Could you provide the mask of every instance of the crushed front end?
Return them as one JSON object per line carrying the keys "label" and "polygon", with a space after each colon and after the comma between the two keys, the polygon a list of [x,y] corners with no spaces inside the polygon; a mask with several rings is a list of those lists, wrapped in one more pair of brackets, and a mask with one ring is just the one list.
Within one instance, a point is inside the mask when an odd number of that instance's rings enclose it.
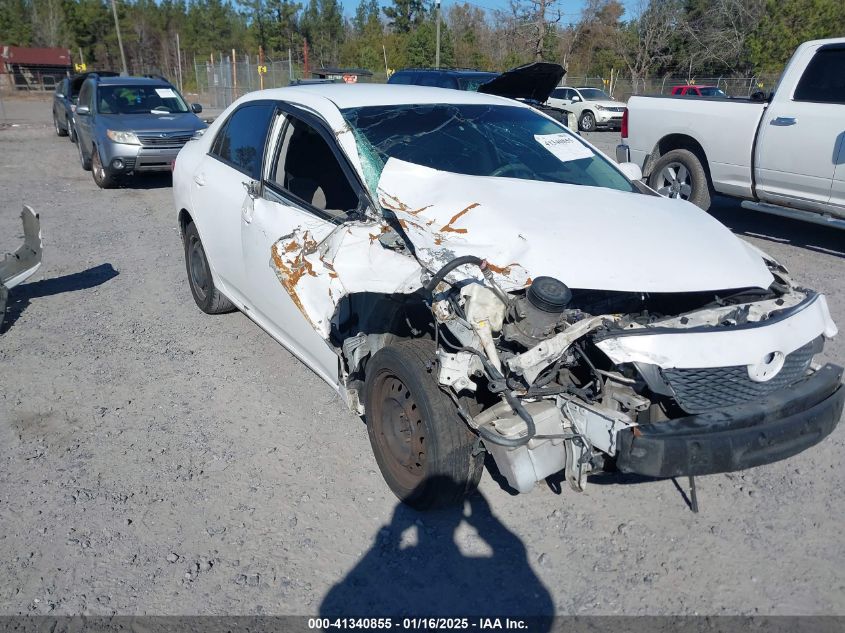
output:
{"label": "crushed front end", "polygon": [[[825,340],[837,334],[824,296],[792,285],[783,269],[773,262],[767,263],[775,281],[766,289],[753,288],[719,292],[647,293],[571,289],[552,277],[537,277],[525,289],[503,292],[485,261],[465,256],[460,264],[434,277],[429,285],[436,332],[440,384],[451,395],[511,486],[521,492],[530,491],[536,483],[562,470],[573,489],[583,490],[589,474],[612,469],[651,476],[665,477],[735,471],[788,458],[823,440],[836,426],[843,409],[842,367],[813,363]],[[482,271],[481,275],[468,272],[474,266]]]}

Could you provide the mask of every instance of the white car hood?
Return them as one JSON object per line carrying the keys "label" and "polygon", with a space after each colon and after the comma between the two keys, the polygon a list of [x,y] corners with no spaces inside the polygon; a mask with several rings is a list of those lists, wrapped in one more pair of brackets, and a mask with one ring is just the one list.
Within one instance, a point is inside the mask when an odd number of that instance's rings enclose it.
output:
{"label": "white car hood", "polygon": [[643,292],[692,292],[752,287],[767,288],[774,279],[760,256],[713,218],[689,202],[601,188],[551,183],[510,178],[467,176],[436,170],[390,158],[385,166],[378,183],[378,198],[387,213],[393,213],[413,245],[418,259],[432,272],[458,255],[474,255],[488,260],[501,285],[510,290],[528,285],[532,277],[553,276],[572,288]]}

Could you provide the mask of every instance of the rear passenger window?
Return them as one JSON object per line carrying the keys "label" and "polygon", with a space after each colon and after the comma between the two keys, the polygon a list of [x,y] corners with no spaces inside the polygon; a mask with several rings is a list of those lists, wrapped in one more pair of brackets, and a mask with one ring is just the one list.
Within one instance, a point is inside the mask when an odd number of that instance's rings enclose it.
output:
{"label": "rear passenger window", "polygon": [[822,47],[815,55],[807,67],[797,86],[793,98],[797,101],[806,101],[822,103],[834,103],[845,104],[845,48],[835,48],[827,49]]}
{"label": "rear passenger window", "polygon": [[254,180],[260,179],[261,165],[268,129],[274,109],[273,104],[245,104],[233,113],[215,139],[210,152],[215,157],[241,171]]}

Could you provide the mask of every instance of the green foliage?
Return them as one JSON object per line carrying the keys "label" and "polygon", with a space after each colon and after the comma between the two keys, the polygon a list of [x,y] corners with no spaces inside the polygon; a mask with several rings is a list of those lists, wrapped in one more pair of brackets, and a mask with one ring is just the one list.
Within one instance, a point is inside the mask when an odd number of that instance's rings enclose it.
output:
{"label": "green foliage", "polygon": [[[405,63],[409,66],[422,66],[426,67],[435,65],[436,51],[436,31],[435,23],[431,20],[427,20],[414,29],[408,36],[405,43]],[[440,62],[441,66],[455,66],[454,51],[448,29],[445,25],[441,24],[441,51]]]}
{"label": "green foliage", "polygon": [[0,0],[0,43],[15,46],[29,46],[32,41],[31,7],[25,0]]}
{"label": "green foliage", "polygon": [[750,39],[749,46],[753,62],[759,70],[776,72],[781,70],[798,45],[804,41],[845,35],[845,2],[841,0],[767,0],[766,8],[757,30]]}
{"label": "green foliage", "polygon": [[392,0],[392,6],[384,7],[383,12],[388,19],[390,27],[394,32],[401,33],[408,33],[415,27],[419,26],[425,18],[426,14],[426,10],[422,0]]}

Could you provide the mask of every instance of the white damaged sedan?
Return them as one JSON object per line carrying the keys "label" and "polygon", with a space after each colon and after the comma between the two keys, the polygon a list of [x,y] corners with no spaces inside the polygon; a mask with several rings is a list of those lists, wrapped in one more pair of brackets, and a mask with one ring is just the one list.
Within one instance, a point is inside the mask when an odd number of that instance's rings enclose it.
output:
{"label": "white damaged sedan", "polygon": [[794,284],[782,266],[738,237],[693,204],[659,197],[557,122],[519,102],[475,93],[396,85],[312,85],[254,92],[240,99],[179,153],[174,172],[174,197],[184,243],[189,284],[197,305],[208,314],[240,309],[337,390],[355,413],[363,414],[377,462],[389,487],[405,502],[421,509],[455,502],[476,487],[487,451],[512,488],[525,493],[545,478],[562,471],[572,488],[583,491],[589,474],[611,470],[657,477],[690,476],[739,470],[787,458],[820,442],[838,424],[845,398],[839,366],[814,364],[813,358],[836,331],[824,296]]}

